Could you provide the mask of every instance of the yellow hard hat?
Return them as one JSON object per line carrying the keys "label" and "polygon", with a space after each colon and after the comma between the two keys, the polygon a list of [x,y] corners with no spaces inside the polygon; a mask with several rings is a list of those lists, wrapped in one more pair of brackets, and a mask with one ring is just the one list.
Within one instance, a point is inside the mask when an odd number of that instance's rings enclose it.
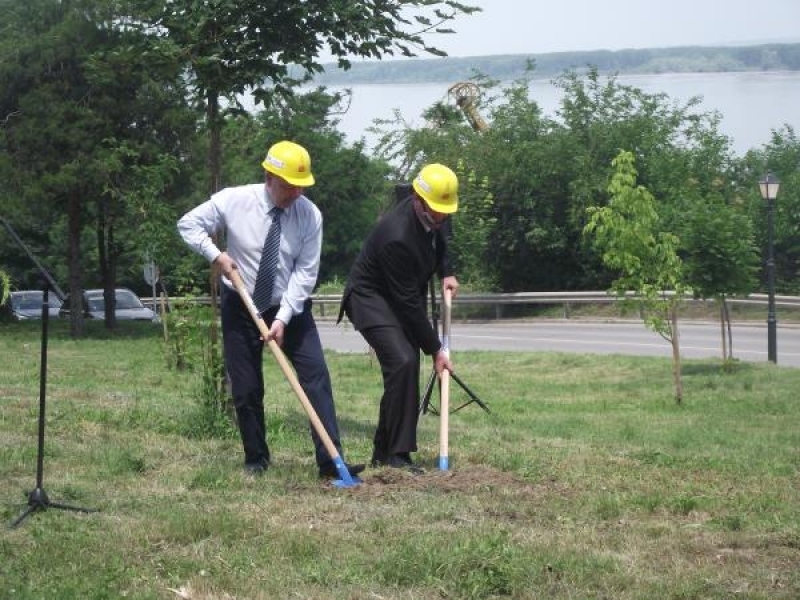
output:
{"label": "yellow hard hat", "polygon": [[274,144],[269,150],[262,164],[265,170],[283,179],[290,184],[301,187],[308,187],[314,185],[315,181],[311,169],[311,162],[309,154],[305,148],[291,141],[281,141]]}
{"label": "yellow hard hat", "polygon": [[423,167],[413,182],[413,188],[432,210],[441,213],[448,214],[456,212],[458,205],[458,182],[457,177],[451,169],[441,164],[433,163]]}

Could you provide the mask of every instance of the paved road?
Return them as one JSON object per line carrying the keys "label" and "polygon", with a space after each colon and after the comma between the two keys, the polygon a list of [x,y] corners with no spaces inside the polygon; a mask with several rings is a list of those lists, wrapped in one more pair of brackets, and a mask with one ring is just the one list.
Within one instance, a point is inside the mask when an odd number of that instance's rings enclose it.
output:
{"label": "paved road", "polygon": [[[452,323],[451,346],[454,352],[462,350],[511,351],[545,351],[656,356],[671,357],[671,345],[638,322],[599,322],[551,320],[523,322]],[[682,322],[680,326],[682,356],[686,358],[721,357],[720,326],[715,323]],[[767,362],[767,333],[765,324],[733,324],[733,354],[737,359],[753,362]],[[332,321],[320,320],[318,324],[324,347],[344,352],[367,352],[367,345],[350,324],[335,325]],[[800,326],[783,326],[779,323],[777,335],[778,365],[800,367]]]}

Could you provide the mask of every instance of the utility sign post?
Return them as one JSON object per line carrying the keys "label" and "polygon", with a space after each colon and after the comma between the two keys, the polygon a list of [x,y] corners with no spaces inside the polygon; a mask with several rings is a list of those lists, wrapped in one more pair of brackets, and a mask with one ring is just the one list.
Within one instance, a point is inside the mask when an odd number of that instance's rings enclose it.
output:
{"label": "utility sign post", "polygon": [[157,311],[156,284],[159,280],[160,275],[158,267],[151,259],[147,261],[144,266],[143,272],[144,280],[152,287],[153,309],[156,313]]}

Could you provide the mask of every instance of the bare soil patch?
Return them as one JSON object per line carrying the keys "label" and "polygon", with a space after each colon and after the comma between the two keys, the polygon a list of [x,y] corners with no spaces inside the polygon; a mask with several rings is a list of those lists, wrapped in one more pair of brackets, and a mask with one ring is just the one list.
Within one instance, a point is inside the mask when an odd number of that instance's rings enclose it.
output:
{"label": "bare soil patch", "polygon": [[362,476],[362,484],[352,488],[354,494],[365,497],[382,495],[390,491],[399,490],[434,490],[447,493],[474,493],[478,491],[495,491],[502,490],[513,493],[536,495],[564,492],[566,487],[563,483],[552,481],[532,483],[513,474],[501,471],[486,465],[471,465],[467,468],[447,471],[427,470],[422,474],[414,474],[401,469],[387,468],[367,471]]}

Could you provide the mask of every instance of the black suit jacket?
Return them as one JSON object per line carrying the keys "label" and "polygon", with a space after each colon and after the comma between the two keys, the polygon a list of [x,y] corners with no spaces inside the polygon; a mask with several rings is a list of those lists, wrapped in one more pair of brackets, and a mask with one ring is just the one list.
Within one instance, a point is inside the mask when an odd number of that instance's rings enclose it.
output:
{"label": "black suit jacket", "polygon": [[447,253],[446,239],[441,230],[427,232],[415,214],[412,195],[396,204],[381,218],[368,237],[350,272],[343,296],[339,320],[345,312],[357,330],[383,325],[401,326],[408,337],[426,354],[436,353],[442,347],[437,333],[430,322],[426,310],[426,294],[428,281],[437,271],[440,277],[452,276],[452,268]]}

